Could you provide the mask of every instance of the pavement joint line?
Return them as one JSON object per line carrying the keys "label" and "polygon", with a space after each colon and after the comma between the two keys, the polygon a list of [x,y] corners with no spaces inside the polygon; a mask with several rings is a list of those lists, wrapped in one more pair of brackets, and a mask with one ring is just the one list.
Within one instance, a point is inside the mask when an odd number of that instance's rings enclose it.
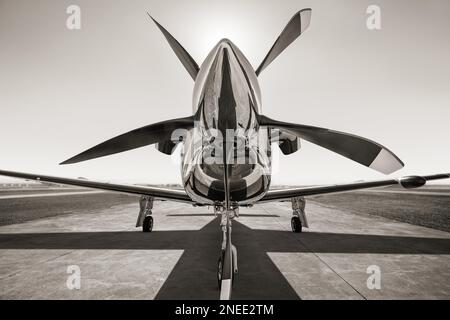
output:
{"label": "pavement joint line", "polygon": [[[294,237],[296,240],[298,242],[311,253],[316,257],[334,273],[341,279],[359,295],[365,300],[367,300],[367,298],[352,285],[326,262],[322,257],[312,250],[305,244],[303,243],[299,237]],[[282,228],[286,230],[287,229],[284,224],[280,223],[280,222],[277,218],[276,221]],[[267,212],[265,208],[263,206],[263,209]],[[282,208],[277,208],[280,209]]]}
{"label": "pavement joint line", "polygon": [[304,246],[305,247],[310,251],[331,270],[348,285],[358,294],[365,300],[367,300],[367,297],[366,297],[360,292],[351,284],[342,276],[336,271],[318,254],[312,251],[308,246],[303,243],[299,237],[296,237],[297,241],[301,242]]}
{"label": "pavement joint line", "polygon": [[[37,263],[21,269],[9,274],[0,277],[0,281],[1,280],[12,277],[18,274],[31,268],[37,264],[44,264],[55,260],[62,257],[70,254],[76,251],[82,249],[77,249],[73,250],[70,250],[54,257],[41,261]],[[67,215],[74,215],[79,214],[81,213],[71,213]],[[85,214],[80,214],[82,215],[86,215],[90,213],[83,213]],[[100,191],[96,193],[100,193],[104,191]],[[61,218],[62,220],[62,217],[57,217],[57,219]],[[29,249],[32,250],[34,249]]]}
{"label": "pavement joint line", "polygon": [[[48,262],[53,261],[59,258],[74,252],[76,250],[70,250],[69,252],[65,252],[55,257],[54,257],[44,260],[32,265],[30,265],[14,272],[1,277],[0,276],[0,281],[4,279],[12,277],[37,265],[48,263]],[[34,249],[29,249],[32,250]]]}

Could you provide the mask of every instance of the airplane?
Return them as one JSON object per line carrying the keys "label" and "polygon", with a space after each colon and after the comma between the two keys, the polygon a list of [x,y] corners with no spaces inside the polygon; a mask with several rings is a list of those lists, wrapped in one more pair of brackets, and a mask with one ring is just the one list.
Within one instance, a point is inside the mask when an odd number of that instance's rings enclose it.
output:
{"label": "airplane", "polygon": [[231,241],[232,221],[239,216],[239,208],[275,201],[291,202],[293,211],[291,222],[292,231],[299,234],[308,224],[304,210],[306,197],[354,190],[399,185],[406,189],[422,187],[427,181],[450,178],[450,173],[424,176],[407,176],[397,179],[390,178],[384,180],[333,185],[302,187],[283,189],[271,189],[272,143],[277,143],[283,154],[288,155],[300,150],[300,141],[305,140],[384,174],[391,174],[405,165],[395,154],[381,144],[359,136],[329,129],[274,120],[261,113],[261,96],[258,77],[281,53],[309,27],[312,10],[308,8],[299,11],[291,18],[257,69],[253,68],[245,56],[234,43],[227,39],[221,39],[210,52],[200,67],[179,42],[160,24],[147,13],[162,33],[178,58],[194,81],[193,100],[193,115],[155,123],[130,131],[99,144],[61,163],[71,164],[106,156],[154,144],[159,151],[171,155],[178,145],[182,145],[181,173],[183,189],[154,187],[141,185],[128,185],[98,182],[85,179],[73,179],[1,170],[0,175],[12,177],[140,195],[140,207],[136,227],[142,227],[143,232],[151,232],[153,228],[152,208],[154,200],[183,202],[196,206],[213,206],[215,214],[219,216],[222,241],[217,270],[217,278],[220,290],[220,299],[230,299],[234,277],[238,270],[237,261],[237,250]]}

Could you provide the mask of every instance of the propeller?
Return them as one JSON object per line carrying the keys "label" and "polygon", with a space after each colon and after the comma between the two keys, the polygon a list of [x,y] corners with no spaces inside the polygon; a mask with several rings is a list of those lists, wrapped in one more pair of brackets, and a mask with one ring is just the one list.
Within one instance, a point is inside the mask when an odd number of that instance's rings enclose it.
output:
{"label": "propeller", "polygon": [[173,140],[172,134],[178,129],[191,129],[194,125],[194,120],[193,115],[189,117],[181,118],[164,121],[139,128],[106,141],[95,146],[59,164],[62,165],[67,164],[71,164],[118,153],[134,149],[156,143]]}
{"label": "propeller", "polygon": [[153,20],[165,37],[172,49],[187,71],[191,76],[194,81],[198,75],[199,68],[196,62],[178,41],[161,25],[147,12],[148,16]]}
{"label": "propeller", "polygon": [[303,9],[296,13],[291,19],[281,33],[256,71],[256,75],[258,75],[279,55],[295,40],[309,27],[311,16],[312,10],[309,8]]}
{"label": "propeller", "polygon": [[[118,153],[157,143],[165,143],[171,140],[171,136],[174,130],[179,129],[191,129],[194,125],[194,119],[191,115],[190,117],[174,119],[161,122],[136,129],[106,141],[75,156],[61,163],[62,164],[71,164]],[[148,15],[154,22],[163,34],[176,55],[190,75],[195,80],[198,74],[199,68],[196,62],[177,40],[160,24],[147,12]]]}
{"label": "propeller", "polygon": [[286,130],[300,138],[332,151],[372,169],[387,174],[392,173],[402,168],[404,164],[396,155],[382,145],[368,139],[358,136],[346,133],[323,128],[283,122],[271,119],[260,114],[258,123],[262,126],[267,126],[276,129],[282,129]]}

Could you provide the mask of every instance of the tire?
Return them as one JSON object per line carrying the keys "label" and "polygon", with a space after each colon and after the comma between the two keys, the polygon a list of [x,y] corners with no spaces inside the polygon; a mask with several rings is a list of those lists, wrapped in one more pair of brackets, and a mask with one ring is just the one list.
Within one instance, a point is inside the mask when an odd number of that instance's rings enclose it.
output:
{"label": "tire", "polygon": [[144,218],[143,225],[143,232],[151,232],[153,227],[153,218],[151,216],[147,216]]}
{"label": "tire", "polygon": [[222,272],[222,268],[223,266],[222,261],[222,257],[220,257],[218,261],[217,276],[218,284],[220,290],[221,288]]}
{"label": "tire", "polygon": [[300,218],[295,216],[296,217],[292,217],[291,222],[292,231],[295,233],[301,233],[302,231],[302,224]]}

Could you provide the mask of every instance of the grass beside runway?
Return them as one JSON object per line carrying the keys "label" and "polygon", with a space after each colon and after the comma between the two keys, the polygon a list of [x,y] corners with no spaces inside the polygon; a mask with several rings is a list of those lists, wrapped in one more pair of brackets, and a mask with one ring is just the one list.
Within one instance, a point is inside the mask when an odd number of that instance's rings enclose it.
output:
{"label": "grass beside runway", "polygon": [[355,214],[367,214],[380,216],[399,221],[444,231],[450,232],[450,197],[446,196],[406,193],[402,194],[398,193],[378,193],[373,190],[364,192],[361,191],[330,195],[317,196],[311,199],[311,200],[330,207],[334,207],[347,210]]}
{"label": "grass beside runway", "polygon": [[[7,225],[29,221],[44,218],[69,214],[76,213],[87,213],[109,208],[118,205],[138,202],[139,197],[131,195],[115,193],[92,193],[86,192],[86,194],[65,195],[50,197],[23,198],[9,199],[0,199],[0,225]],[[70,190],[62,189],[65,192],[70,192]],[[34,193],[43,193],[43,191],[37,191]]]}

